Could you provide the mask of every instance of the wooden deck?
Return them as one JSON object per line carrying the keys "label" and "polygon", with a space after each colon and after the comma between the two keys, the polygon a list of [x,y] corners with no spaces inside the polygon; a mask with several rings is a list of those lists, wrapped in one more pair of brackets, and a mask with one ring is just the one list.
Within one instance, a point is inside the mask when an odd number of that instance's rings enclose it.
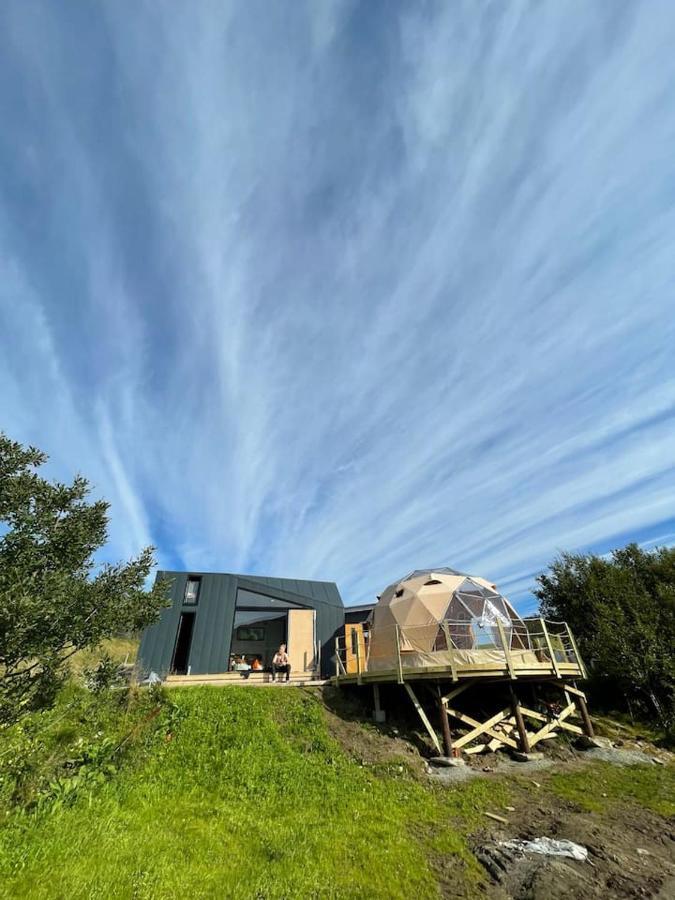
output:
{"label": "wooden deck", "polygon": [[491,664],[471,665],[408,667],[394,668],[386,670],[347,672],[332,676],[332,682],[337,685],[354,684],[367,684],[392,682],[401,684],[406,681],[427,680],[446,680],[456,682],[467,679],[502,679],[511,680],[519,678],[538,679],[560,678],[577,679],[585,678],[585,673],[578,663],[558,662],[554,665],[547,661],[536,664],[509,667],[505,660],[504,664]]}
{"label": "wooden deck", "polygon": [[278,680],[273,682],[269,673],[259,672],[251,672],[246,679],[240,672],[226,672],[224,673],[180,675],[169,675],[163,683],[168,687],[203,686],[209,685],[216,686],[271,687],[280,688],[288,686],[303,687],[310,687],[321,686],[330,682],[327,680],[323,680],[318,674],[304,673],[292,675],[288,683]]}
{"label": "wooden deck", "polygon": [[[383,639],[382,634],[366,635],[361,625],[347,624],[344,637],[336,640],[334,684],[372,686],[376,715],[381,715],[379,686],[386,683],[402,685],[439,754],[450,756],[493,751],[503,748],[527,754],[541,741],[554,738],[561,732],[594,736],[584,693],[576,687],[576,679],[586,679],[586,671],[570,628],[563,622],[548,623],[540,618],[519,621],[519,629],[507,631],[499,621],[495,626],[496,642],[472,647],[465,623],[440,622],[437,631],[427,625],[415,628],[397,626]],[[440,738],[428,714],[430,699],[442,728]],[[474,695],[479,688],[481,696],[467,707],[466,691]],[[482,722],[473,716],[482,708]],[[532,686],[522,692],[520,685]]]}
{"label": "wooden deck", "polygon": [[[332,680],[336,685],[414,681],[427,679],[453,681],[483,679],[586,679],[586,671],[571,631],[565,622],[548,623],[542,618],[519,620],[519,631],[513,629],[508,635],[501,621],[496,626],[497,644],[467,647],[467,623],[440,622],[438,626],[438,634],[442,641],[430,634],[430,626],[414,627],[389,626],[366,636],[361,625],[350,624],[345,627],[345,636],[335,641],[335,672]],[[375,655],[375,647],[381,648],[384,644],[385,654]],[[386,630],[386,641],[381,639]]]}

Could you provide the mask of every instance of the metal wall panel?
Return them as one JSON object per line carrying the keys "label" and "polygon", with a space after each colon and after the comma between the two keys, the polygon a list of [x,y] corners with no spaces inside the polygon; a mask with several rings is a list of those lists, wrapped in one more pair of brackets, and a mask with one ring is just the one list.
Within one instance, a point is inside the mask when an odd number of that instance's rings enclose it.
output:
{"label": "metal wall panel", "polygon": [[[316,610],[317,640],[321,648],[321,671],[325,676],[333,673],[334,637],[344,624],[344,606],[335,583],[218,573],[201,573],[192,571],[188,573],[168,572],[160,573],[173,579],[171,593],[172,605],[163,611],[159,621],[144,631],[139,651],[139,659],[144,672],[154,671],[164,677],[169,671],[181,611],[195,611],[195,621],[189,658],[189,667],[192,674],[217,673],[227,671],[238,587],[259,591],[280,600],[295,602]],[[193,606],[183,606],[183,599],[188,575],[200,576],[201,582],[198,603]]]}

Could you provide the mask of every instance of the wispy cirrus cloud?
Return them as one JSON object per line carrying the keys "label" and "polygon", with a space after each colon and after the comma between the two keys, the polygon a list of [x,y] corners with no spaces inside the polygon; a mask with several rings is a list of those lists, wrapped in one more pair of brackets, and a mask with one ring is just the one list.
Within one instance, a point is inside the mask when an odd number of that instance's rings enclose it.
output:
{"label": "wispy cirrus cloud", "polygon": [[367,599],[404,570],[439,562],[491,576],[526,607],[534,576],[559,549],[606,548],[631,538],[648,543],[675,530],[674,199],[672,167],[675,15],[668,3],[613,4],[611,10],[582,4],[209,3],[105,3],[64,13],[50,3],[6,3],[0,12],[0,197],[2,426],[13,436],[43,446],[61,477],[80,469],[113,502],[110,555],[128,554],[145,542],[156,543],[162,565],[335,578],[348,602]]}

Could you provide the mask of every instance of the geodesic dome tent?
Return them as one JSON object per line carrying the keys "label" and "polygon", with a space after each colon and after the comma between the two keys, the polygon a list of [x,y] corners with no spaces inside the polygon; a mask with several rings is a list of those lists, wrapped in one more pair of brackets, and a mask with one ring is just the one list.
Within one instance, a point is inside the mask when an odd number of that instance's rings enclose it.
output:
{"label": "geodesic dome tent", "polygon": [[502,638],[510,650],[527,651],[529,647],[527,628],[507,599],[497,591],[496,586],[483,578],[467,575],[450,568],[416,570],[385,589],[371,615],[368,657],[369,671],[396,667],[400,655],[404,667],[444,666],[450,663],[450,647],[455,662],[502,661],[504,652]]}

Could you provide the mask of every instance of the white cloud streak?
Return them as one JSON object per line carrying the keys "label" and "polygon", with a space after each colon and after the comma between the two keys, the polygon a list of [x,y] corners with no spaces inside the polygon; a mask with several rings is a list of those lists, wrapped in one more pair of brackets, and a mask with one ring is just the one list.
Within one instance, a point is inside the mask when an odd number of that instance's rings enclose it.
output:
{"label": "white cloud streak", "polygon": [[9,434],[44,447],[60,476],[80,469],[113,504],[110,555],[128,554],[153,541],[164,565],[336,579],[348,603],[370,599],[403,570],[443,563],[488,576],[526,604],[534,576],[559,549],[606,548],[612,541],[673,535],[675,490],[674,235],[672,153],[675,14],[668,3],[613,6],[466,3],[417,8],[408,4],[200,4],[110,3],[69,23],[52,7],[9,3],[4,13],[5,70],[0,98],[17,126],[0,144],[0,234],[5,276],[0,291],[2,422]]}

